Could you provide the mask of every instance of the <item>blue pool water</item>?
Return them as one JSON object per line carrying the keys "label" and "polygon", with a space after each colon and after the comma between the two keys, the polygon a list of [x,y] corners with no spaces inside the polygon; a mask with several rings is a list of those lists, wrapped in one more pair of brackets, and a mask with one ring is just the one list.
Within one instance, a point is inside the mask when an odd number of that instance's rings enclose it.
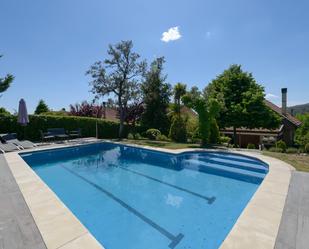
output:
{"label": "blue pool water", "polygon": [[267,165],[258,160],[234,154],[214,152],[188,152],[177,155],[110,143],[97,143],[95,144],[38,152],[20,154],[23,158],[41,178],[57,195],[106,249],[154,249],[175,248],[179,249],[190,248],[218,248],[229,232],[268,171]]}

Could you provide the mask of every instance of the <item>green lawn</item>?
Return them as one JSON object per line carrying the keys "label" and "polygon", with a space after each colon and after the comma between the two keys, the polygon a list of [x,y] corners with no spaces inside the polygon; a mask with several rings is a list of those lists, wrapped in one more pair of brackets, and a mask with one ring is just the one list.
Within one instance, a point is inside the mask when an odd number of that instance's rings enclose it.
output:
{"label": "green lawn", "polygon": [[142,140],[133,140],[125,139],[121,142],[142,145],[164,148],[169,149],[175,149],[194,148],[199,148],[201,147],[200,144],[182,143],[177,143],[170,141],[165,141],[147,140],[148,139]]}
{"label": "green lawn", "polygon": [[264,151],[263,154],[269,156],[274,157],[281,160],[286,162],[293,166],[296,170],[300,171],[309,172],[309,155],[290,154],[282,153],[278,153],[274,152]]}

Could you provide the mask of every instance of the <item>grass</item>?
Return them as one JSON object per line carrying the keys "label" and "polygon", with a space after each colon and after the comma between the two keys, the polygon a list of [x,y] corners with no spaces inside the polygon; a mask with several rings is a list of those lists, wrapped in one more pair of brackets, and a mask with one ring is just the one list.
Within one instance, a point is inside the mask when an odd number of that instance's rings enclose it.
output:
{"label": "grass", "polygon": [[293,166],[297,171],[309,172],[309,155],[299,154],[295,154],[279,153],[275,152],[263,151],[263,153],[264,155],[274,157],[278,159],[286,162]]}
{"label": "grass", "polygon": [[142,139],[144,140],[132,140],[126,139],[122,141],[125,143],[127,143],[126,142],[139,145],[143,145],[148,146],[157,147],[169,149],[176,149],[193,148],[199,148],[201,147],[200,144],[186,143],[177,143],[170,141],[161,141]]}

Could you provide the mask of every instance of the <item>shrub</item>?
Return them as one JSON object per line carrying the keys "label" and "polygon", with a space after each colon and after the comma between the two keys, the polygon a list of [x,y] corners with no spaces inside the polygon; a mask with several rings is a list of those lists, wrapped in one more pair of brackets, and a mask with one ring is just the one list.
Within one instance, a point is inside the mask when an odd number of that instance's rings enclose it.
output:
{"label": "shrub", "polygon": [[155,129],[148,129],[146,132],[146,134],[147,138],[151,140],[155,140],[157,137],[157,136],[161,135],[161,132],[159,130]]}
{"label": "shrub", "polygon": [[11,115],[12,114],[5,109],[6,108],[0,107],[0,117],[3,117],[1,116],[6,117],[7,117]]}
{"label": "shrub", "polygon": [[134,135],[131,133],[129,133],[127,137],[127,139],[133,140],[134,139]]}
{"label": "shrub", "polygon": [[219,128],[215,119],[213,119],[210,124],[210,131],[209,138],[209,142],[213,144],[217,144],[219,141],[220,136],[219,132]]}
{"label": "shrub", "polygon": [[142,137],[139,133],[135,133],[134,135],[134,139],[138,140],[142,139]]}
{"label": "shrub", "polygon": [[270,152],[274,152],[281,153],[283,152],[283,149],[278,147],[270,147],[269,150]]}
{"label": "shrub", "polygon": [[293,154],[298,153],[298,149],[291,147],[289,148],[287,148],[286,153]]}
{"label": "shrub", "polygon": [[285,152],[287,147],[285,142],[281,140],[277,141],[275,145],[276,145],[276,148],[279,148],[283,151],[281,152]]}
{"label": "shrub", "polygon": [[309,153],[309,144],[308,142],[305,146],[305,148],[304,148],[306,153]]}
{"label": "shrub", "polygon": [[[45,131],[49,128],[63,128],[68,131],[77,129],[81,127],[83,137],[94,137],[96,133],[96,120],[98,125],[99,138],[118,138],[119,123],[111,121],[100,119],[85,117],[68,116],[42,115],[29,115],[29,124],[25,127],[20,126],[17,122],[17,117],[12,115],[5,117],[1,117],[0,122],[0,133],[17,133],[19,138],[25,138],[34,141],[39,141],[41,138],[40,134],[40,130]],[[128,133],[129,127],[125,125],[124,132],[124,137]]]}
{"label": "shrub", "polygon": [[256,149],[256,146],[254,144],[250,143],[248,143],[247,148],[248,149]]}
{"label": "shrub", "polygon": [[156,140],[163,141],[169,141],[168,137],[162,134],[160,136],[159,134],[156,138]]}
{"label": "shrub", "polygon": [[174,141],[179,142],[185,142],[187,141],[187,137],[186,124],[183,118],[179,115],[175,115],[172,119],[172,122],[169,133],[169,137]]}
{"label": "shrub", "polygon": [[231,138],[227,136],[220,136],[219,140],[221,144],[222,143],[226,143],[229,144],[231,140]]}

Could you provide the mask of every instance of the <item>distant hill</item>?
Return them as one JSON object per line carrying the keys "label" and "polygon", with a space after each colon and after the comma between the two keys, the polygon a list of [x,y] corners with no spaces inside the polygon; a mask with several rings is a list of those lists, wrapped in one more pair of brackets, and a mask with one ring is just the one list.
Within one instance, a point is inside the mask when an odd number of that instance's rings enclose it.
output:
{"label": "distant hill", "polygon": [[297,114],[300,114],[309,113],[309,103],[305,104],[299,105],[297,105],[289,107],[287,109],[290,114],[294,116]]}

